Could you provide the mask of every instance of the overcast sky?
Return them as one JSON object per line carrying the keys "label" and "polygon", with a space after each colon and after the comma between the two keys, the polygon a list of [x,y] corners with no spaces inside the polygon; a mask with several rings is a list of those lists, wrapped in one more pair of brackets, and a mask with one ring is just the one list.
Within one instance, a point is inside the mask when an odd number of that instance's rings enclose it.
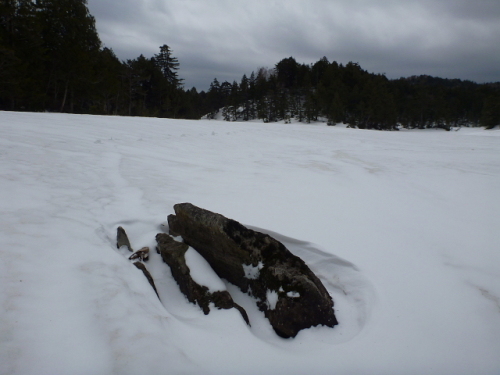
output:
{"label": "overcast sky", "polygon": [[389,79],[424,74],[447,78],[469,79],[478,82],[500,81],[500,0],[92,0],[88,0],[89,10],[96,19],[97,30],[105,46],[113,49],[121,60],[136,58],[141,54],[148,58],[159,52],[159,47],[164,44],[169,45],[180,62],[179,76],[185,79],[185,87],[206,90],[213,79],[239,82],[243,74],[249,74],[261,67],[271,68],[282,59],[292,56],[300,63],[313,63],[325,55],[329,60],[345,64],[350,61],[359,63],[363,69],[376,73],[385,73]]}

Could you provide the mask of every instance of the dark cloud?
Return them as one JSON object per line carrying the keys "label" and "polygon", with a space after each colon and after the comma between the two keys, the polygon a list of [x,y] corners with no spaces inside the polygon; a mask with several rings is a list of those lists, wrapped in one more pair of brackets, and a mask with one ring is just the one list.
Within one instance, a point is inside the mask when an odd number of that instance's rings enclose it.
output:
{"label": "dark cloud", "polygon": [[500,0],[308,0],[251,0],[234,1],[224,0],[89,0],[89,9],[96,18],[98,31],[105,45],[112,48],[121,59],[134,58],[142,54],[148,57],[158,52],[160,44],[169,44],[181,64],[180,75],[185,79],[186,87],[194,86],[206,90],[215,76],[221,81],[239,81],[244,73],[249,74],[262,66],[271,67],[281,59],[292,56],[300,62],[309,63],[316,61],[323,56],[345,64],[350,61],[358,62],[365,70],[386,74],[391,78],[423,74],[479,81],[500,81]]}

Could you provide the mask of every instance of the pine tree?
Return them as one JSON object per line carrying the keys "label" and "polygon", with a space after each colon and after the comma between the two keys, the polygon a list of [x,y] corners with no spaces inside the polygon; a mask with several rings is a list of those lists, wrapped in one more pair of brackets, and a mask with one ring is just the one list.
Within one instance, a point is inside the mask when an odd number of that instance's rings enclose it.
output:
{"label": "pine tree", "polygon": [[36,14],[35,4],[29,0],[1,0],[0,5],[0,107],[11,109],[21,108],[28,109],[42,109],[43,96],[44,92],[43,85],[43,55],[41,29]]}
{"label": "pine tree", "polygon": [[154,56],[156,62],[164,76],[170,84],[177,88],[181,85],[183,80],[179,79],[177,71],[180,65],[177,58],[172,56],[172,51],[168,45],[164,44],[164,45],[160,47],[160,53]]}
{"label": "pine tree", "polygon": [[247,122],[250,118],[250,110],[251,104],[249,98],[249,80],[246,75],[247,74],[244,74],[241,81],[239,86],[240,94],[240,99],[242,102],[243,111],[242,109],[243,120]]}
{"label": "pine tree", "polygon": [[210,119],[214,119],[216,115],[223,105],[223,99],[221,95],[221,87],[219,81],[215,78],[213,82],[210,85],[207,95],[208,109],[209,107],[208,118]]}
{"label": "pine tree", "polygon": [[293,57],[288,58],[284,59],[277,63],[275,67],[276,71],[277,81],[283,86],[287,89],[290,89],[296,86],[298,82],[297,76],[298,76],[299,65]]}
{"label": "pine tree", "polygon": [[152,104],[153,91],[152,78],[155,70],[158,69],[153,60],[151,59],[147,59],[141,54],[138,58],[131,60],[127,60],[126,69],[128,92],[128,114],[136,116],[146,116],[157,115],[159,111],[159,108],[155,108]]}
{"label": "pine tree", "polygon": [[253,70],[250,76],[248,84],[249,108],[249,119],[253,120],[257,118],[256,111],[256,79]]}
{"label": "pine tree", "polygon": [[95,27],[95,19],[89,13],[86,0],[40,0],[36,3],[39,10],[38,14],[42,25],[44,46],[47,52],[47,66],[49,73],[49,86],[54,96],[53,108],[62,111],[66,110],[66,105],[69,93],[71,95],[69,111],[72,111],[75,99],[75,94],[83,98],[88,94],[88,87],[93,80],[92,73],[92,66],[100,47],[101,43]]}
{"label": "pine tree", "polygon": [[118,115],[121,102],[120,101],[124,95],[124,90],[122,82],[122,79],[124,67],[111,49],[105,48],[99,52],[97,64],[98,68],[96,75],[96,90],[91,97],[95,98],[95,102],[90,109],[91,113],[104,114],[111,114]]}

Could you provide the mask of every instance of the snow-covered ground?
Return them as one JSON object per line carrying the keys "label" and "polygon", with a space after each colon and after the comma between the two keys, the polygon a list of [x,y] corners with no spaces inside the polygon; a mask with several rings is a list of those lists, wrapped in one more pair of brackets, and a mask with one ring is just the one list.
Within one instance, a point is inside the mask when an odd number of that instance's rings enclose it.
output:
{"label": "snow-covered ground", "polygon": [[[245,123],[0,112],[0,374],[308,374],[500,374],[500,361],[500,130],[477,129],[380,132],[317,125]],[[249,299],[228,284],[224,285],[251,316],[252,327],[247,327],[237,310],[214,310],[206,316],[179,292],[168,267],[154,250],[156,233],[164,231],[167,215],[173,213],[174,203],[190,202],[273,235],[310,266],[332,294],[339,323],[335,328],[317,327],[303,331],[294,339],[279,339]],[[147,245],[153,250],[147,266],[155,279],[161,303],[145,278],[125,257],[130,252],[116,249],[115,238],[117,225],[124,226],[135,250]],[[205,266],[194,255],[189,258],[202,271]]]}

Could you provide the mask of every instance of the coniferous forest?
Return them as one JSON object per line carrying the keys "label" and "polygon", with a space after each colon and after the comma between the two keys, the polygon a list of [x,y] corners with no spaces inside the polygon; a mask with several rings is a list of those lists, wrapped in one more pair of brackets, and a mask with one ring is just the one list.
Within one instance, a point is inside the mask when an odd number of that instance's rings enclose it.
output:
{"label": "coniferous forest", "polygon": [[298,120],[303,122],[326,121],[331,125],[342,122],[358,128],[392,130],[400,127],[423,128],[437,127],[447,129],[456,126],[483,126],[490,128],[500,123],[500,82],[480,84],[469,81],[420,76],[390,80],[385,75],[369,73],[356,63],[350,62],[345,65],[322,58],[314,64],[301,64],[291,57],[280,60],[273,69],[262,68],[243,76],[239,82],[220,82],[215,78],[207,92],[183,88],[183,79],[179,77],[180,63],[167,44],[160,46],[156,55],[150,57],[140,56],[132,60],[120,61],[110,48],[103,47],[85,0],[0,0],[0,110],[41,111],[132,116],[148,116],[192,119],[221,117],[228,121],[235,121],[260,119],[265,122]]}

